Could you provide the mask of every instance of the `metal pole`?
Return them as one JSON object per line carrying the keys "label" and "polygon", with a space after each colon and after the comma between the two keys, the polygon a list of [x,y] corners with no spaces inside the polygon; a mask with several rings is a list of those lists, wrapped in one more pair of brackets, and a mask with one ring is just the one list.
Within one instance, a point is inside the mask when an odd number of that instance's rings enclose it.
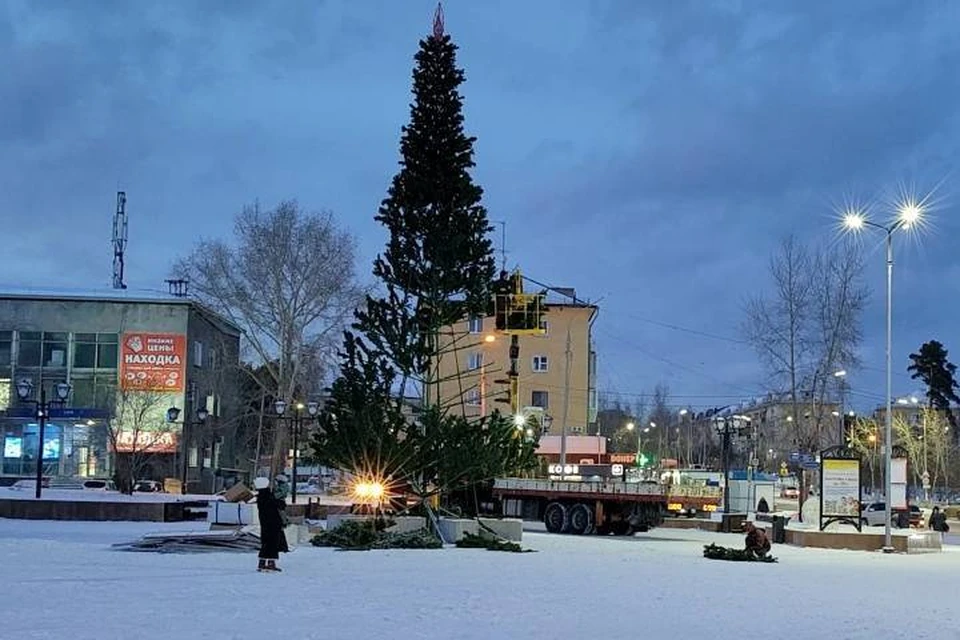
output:
{"label": "metal pole", "polygon": [[188,420],[184,420],[182,424],[182,431],[181,435],[183,455],[181,474],[181,494],[186,496],[187,492],[188,464],[189,446],[187,436]]}
{"label": "metal pole", "polygon": [[722,442],[723,450],[724,488],[724,514],[728,514],[730,510],[729,471],[729,457],[730,439],[729,424],[725,418],[723,425],[723,437]]}
{"label": "metal pole", "polygon": [[297,493],[296,492],[297,483],[298,459],[298,437],[301,420],[301,410],[297,409],[293,423],[293,432],[292,436],[293,448],[292,473],[291,484],[291,504],[296,504]]}
{"label": "metal pole", "polygon": [[36,473],[36,479],[35,498],[39,500],[42,495],[43,463],[43,448],[45,431],[47,407],[45,389],[41,383],[40,388],[40,400],[37,406],[37,415],[39,424],[38,455]]}
{"label": "metal pole", "polygon": [[893,259],[892,229],[888,229],[886,240],[886,262],[887,266],[886,297],[886,401],[885,424],[885,502],[886,508],[885,519],[884,552],[892,552],[892,529],[891,525],[892,509],[892,448],[893,444],[892,433],[892,293]]}
{"label": "metal pole", "polygon": [[844,430],[845,422],[845,401],[844,390],[845,381],[844,377],[840,377],[840,391],[839,424],[839,433],[838,444],[844,445],[845,441],[845,428]]}
{"label": "metal pole", "polygon": [[561,466],[566,466],[567,450],[567,436],[569,413],[570,377],[571,345],[571,333],[568,326],[566,338],[565,358],[564,401],[562,416],[560,451],[560,462]]}
{"label": "metal pole", "polygon": [[486,391],[485,362],[486,358],[482,356],[486,354],[481,354],[482,358],[480,368],[480,413],[481,417],[486,417]]}

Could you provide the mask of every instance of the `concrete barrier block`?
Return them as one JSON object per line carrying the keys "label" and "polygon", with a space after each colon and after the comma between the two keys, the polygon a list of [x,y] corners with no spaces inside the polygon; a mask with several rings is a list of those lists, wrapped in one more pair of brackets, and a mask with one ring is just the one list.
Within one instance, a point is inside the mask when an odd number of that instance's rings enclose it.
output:
{"label": "concrete barrier block", "polygon": [[942,551],[942,535],[936,531],[918,531],[909,535],[907,539],[907,554],[922,553],[934,553]]}
{"label": "concrete barrier block", "polygon": [[462,539],[465,533],[469,533],[475,535],[479,535],[479,527],[476,520],[470,519],[440,518],[439,522],[439,526],[444,542],[449,543],[455,543]]}
{"label": "concrete barrier block", "polygon": [[[396,523],[392,526],[386,530],[393,533],[406,533],[419,530],[425,528],[426,524],[425,518],[416,516],[398,516],[400,517],[389,518]],[[350,514],[331,514],[327,515],[326,526],[326,530],[331,531],[335,529],[345,522],[350,521],[360,522],[361,521],[368,521],[372,519],[370,515]]]}
{"label": "concrete barrier block", "polygon": [[518,519],[510,519],[480,518],[480,522],[483,526],[478,528],[481,536],[494,537],[484,527],[491,529],[499,538],[514,542],[521,542],[523,527],[522,520]]}

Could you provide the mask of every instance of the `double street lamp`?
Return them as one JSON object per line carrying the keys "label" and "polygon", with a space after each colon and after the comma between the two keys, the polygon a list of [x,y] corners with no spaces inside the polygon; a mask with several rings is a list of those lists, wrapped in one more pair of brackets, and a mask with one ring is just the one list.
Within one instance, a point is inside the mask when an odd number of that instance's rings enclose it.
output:
{"label": "double street lamp", "polygon": [[48,401],[46,397],[46,388],[41,384],[39,391],[39,400],[32,400],[34,386],[32,380],[25,378],[16,381],[16,391],[20,402],[31,403],[35,406],[34,416],[38,421],[38,435],[35,498],[40,500],[42,492],[45,429],[50,407],[54,404],[63,405],[68,399],[72,386],[65,382],[61,382],[55,385],[56,398]]}
{"label": "double street lamp", "polygon": [[750,425],[752,419],[743,415],[735,415],[731,416],[719,416],[714,419],[714,426],[717,433],[721,438],[722,465],[724,481],[723,495],[724,507],[724,514],[728,514],[730,510],[730,498],[729,483],[731,436],[735,434],[739,435],[741,431]]}
{"label": "double street lamp", "polygon": [[274,408],[278,420],[286,420],[291,423],[292,445],[293,454],[292,465],[291,492],[291,503],[296,505],[297,493],[297,476],[299,452],[299,434],[303,421],[303,412],[305,408],[311,420],[315,420],[320,410],[320,403],[311,401],[305,404],[301,402],[295,403],[293,417],[283,417],[287,410],[287,401],[279,399],[274,402]]}
{"label": "double street lamp", "polygon": [[[181,474],[181,494],[187,494],[188,470],[188,452],[187,427],[199,427],[203,426],[210,415],[206,408],[201,407],[196,410],[196,420],[191,422],[184,421],[182,424],[181,437],[180,435],[182,453]],[[170,407],[166,412],[166,421],[171,424],[177,423],[182,411],[176,407]]]}
{"label": "double street lamp", "polygon": [[870,221],[864,212],[856,210],[848,211],[843,218],[845,228],[856,233],[867,228],[881,231],[885,234],[886,258],[886,404],[884,442],[885,472],[885,533],[884,552],[893,552],[891,523],[892,511],[892,353],[892,291],[893,269],[893,234],[899,230],[907,230],[922,223],[923,213],[922,204],[912,201],[906,201],[899,206],[896,217],[892,223],[885,225]]}

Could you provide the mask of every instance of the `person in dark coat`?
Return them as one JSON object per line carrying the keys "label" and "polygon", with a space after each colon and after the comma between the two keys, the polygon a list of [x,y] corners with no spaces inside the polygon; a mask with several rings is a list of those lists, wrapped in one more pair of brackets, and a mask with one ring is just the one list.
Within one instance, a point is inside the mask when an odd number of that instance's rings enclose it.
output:
{"label": "person in dark coat", "polygon": [[769,513],[770,509],[768,502],[765,499],[765,497],[761,497],[757,505],[756,509],[757,513]]}
{"label": "person in dark coat", "polygon": [[929,528],[935,531],[943,533],[949,532],[949,526],[946,521],[946,514],[940,510],[939,506],[935,506],[929,519],[929,523],[928,524]]}
{"label": "person in dark coat", "polygon": [[259,553],[258,571],[282,571],[276,565],[280,552],[288,552],[289,550],[284,532],[280,508],[280,503],[270,489],[268,478],[259,477],[255,479],[254,485],[258,492],[256,500],[260,530],[261,547]]}

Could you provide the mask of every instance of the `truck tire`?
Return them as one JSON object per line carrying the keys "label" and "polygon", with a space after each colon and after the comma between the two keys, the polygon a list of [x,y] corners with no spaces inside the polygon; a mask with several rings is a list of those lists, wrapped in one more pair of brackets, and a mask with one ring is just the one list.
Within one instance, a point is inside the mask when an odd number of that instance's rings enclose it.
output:
{"label": "truck tire", "polygon": [[571,533],[578,535],[592,534],[594,530],[594,514],[592,509],[588,505],[580,503],[573,506],[569,512],[569,529]]}
{"label": "truck tire", "polygon": [[551,533],[565,533],[569,530],[570,520],[568,511],[566,506],[559,502],[553,502],[548,504],[544,512],[544,521],[547,531]]}

